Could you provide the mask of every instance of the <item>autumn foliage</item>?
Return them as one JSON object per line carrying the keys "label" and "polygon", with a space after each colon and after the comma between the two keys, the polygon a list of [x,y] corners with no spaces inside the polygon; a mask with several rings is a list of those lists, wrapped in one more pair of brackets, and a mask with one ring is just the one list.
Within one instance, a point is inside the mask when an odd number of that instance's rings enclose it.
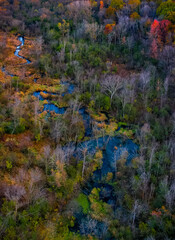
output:
{"label": "autumn foliage", "polygon": [[105,27],[104,33],[107,35],[107,34],[111,33],[115,25],[116,24],[107,24]]}
{"label": "autumn foliage", "polygon": [[155,19],[151,26],[150,34],[152,39],[153,39],[152,41],[151,50],[154,57],[157,57],[158,49],[158,48],[162,48],[162,47],[167,41],[167,37],[169,28],[171,24],[172,23],[168,20],[165,20],[159,21]]}
{"label": "autumn foliage", "polygon": [[6,13],[7,12],[7,8],[9,5],[8,1],[6,0],[0,0],[0,13]]}
{"label": "autumn foliage", "polygon": [[160,217],[162,213],[160,212],[162,211],[152,211],[151,215],[153,216]]}
{"label": "autumn foliage", "polygon": [[124,4],[123,0],[112,0],[111,3],[111,7],[116,8],[114,9],[119,10],[123,8]]}
{"label": "autumn foliage", "polygon": [[169,20],[173,23],[175,23],[175,1],[173,1],[169,0],[169,1],[162,2],[158,8],[157,9],[157,14],[159,15],[164,16],[164,18]]}
{"label": "autumn foliage", "polygon": [[116,12],[115,8],[114,8],[110,6],[106,9],[106,17],[110,18],[111,17],[115,15],[115,10]]}
{"label": "autumn foliage", "polygon": [[132,19],[136,20],[140,19],[140,15],[136,12],[135,12],[131,14],[130,17]]}
{"label": "autumn foliage", "polygon": [[151,26],[151,32],[150,30],[151,36],[152,36],[158,39],[158,41],[160,41],[165,42],[169,27],[171,24],[172,23],[168,20],[165,20],[159,21],[155,19]]}
{"label": "autumn foliage", "polygon": [[140,0],[129,0],[128,4],[129,4],[132,9],[133,9],[137,8],[140,4]]}
{"label": "autumn foliage", "polygon": [[146,1],[138,0],[71,0],[0,0],[0,200],[0,239],[6,240],[59,239],[74,240],[116,239],[132,240],[137,239],[175,239],[175,171],[174,167],[175,153],[175,39],[175,0]]}
{"label": "autumn foliage", "polygon": [[104,5],[103,1],[100,1],[100,9],[103,9]]}

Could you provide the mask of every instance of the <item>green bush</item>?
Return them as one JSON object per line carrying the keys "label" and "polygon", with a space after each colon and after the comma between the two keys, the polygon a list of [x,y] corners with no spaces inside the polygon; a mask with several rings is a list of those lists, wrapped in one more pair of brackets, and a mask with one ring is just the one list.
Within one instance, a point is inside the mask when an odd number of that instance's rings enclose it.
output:
{"label": "green bush", "polygon": [[110,101],[110,97],[107,96],[101,93],[97,93],[95,101],[95,107],[99,110],[103,111],[107,111],[109,110],[111,105]]}
{"label": "green bush", "polygon": [[88,214],[88,213],[90,209],[90,205],[88,199],[86,195],[82,193],[80,193],[77,199],[77,201],[81,207],[82,207],[83,211],[84,214]]}
{"label": "green bush", "polygon": [[81,101],[86,105],[88,105],[90,102],[91,98],[91,94],[88,92],[83,93],[80,97],[80,101]]}

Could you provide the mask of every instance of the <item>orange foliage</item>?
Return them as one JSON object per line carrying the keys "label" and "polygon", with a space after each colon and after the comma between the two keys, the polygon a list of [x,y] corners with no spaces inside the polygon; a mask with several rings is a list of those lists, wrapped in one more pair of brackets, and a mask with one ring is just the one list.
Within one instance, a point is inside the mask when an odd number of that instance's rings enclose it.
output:
{"label": "orange foliage", "polygon": [[[32,81],[36,77],[31,75],[33,74],[37,75],[36,74],[35,71],[31,65],[25,65],[26,61],[27,60],[18,57],[14,55],[15,50],[17,46],[21,43],[18,39],[18,37],[12,34],[8,34],[4,32],[0,32],[0,42],[2,47],[2,51],[0,53],[0,69],[4,66],[5,66],[6,73],[7,72],[14,75],[19,76],[20,79],[27,80],[28,82]],[[34,39],[27,37],[29,38],[25,38],[25,42],[24,46],[21,47],[20,55],[30,59],[33,63],[33,58],[32,54],[35,49],[36,41],[31,41]],[[0,82],[8,82],[11,78],[10,76],[4,73],[0,70],[0,78]]]}
{"label": "orange foliage", "polygon": [[64,185],[65,181],[67,177],[67,174],[65,170],[65,166],[64,163],[62,163],[59,161],[56,162],[57,168],[57,170],[53,171],[52,172],[52,173],[55,177],[55,181],[58,187],[62,187],[60,186]]}
{"label": "orange foliage", "polygon": [[153,216],[160,217],[162,213],[160,212],[162,211],[152,211],[151,214]]}
{"label": "orange foliage", "polygon": [[104,5],[103,1],[100,1],[100,9],[103,9]]}
{"label": "orange foliage", "polygon": [[7,12],[7,8],[9,5],[8,1],[6,0],[0,0],[0,13],[2,13],[2,14]]}
{"label": "orange foliage", "polygon": [[115,25],[116,24],[107,24],[105,27],[104,34],[108,34],[111,33]]}
{"label": "orange foliage", "polygon": [[47,93],[41,92],[40,95],[44,98],[48,98],[49,96],[49,94]]}
{"label": "orange foliage", "polygon": [[13,8],[16,10],[20,9],[19,8],[19,1],[18,0],[14,0],[13,3]]}
{"label": "orange foliage", "polygon": [[22,149],[26,148],[30,146],[32,146],[32,139],[33,135],[28,131],[26,131],[26,132],[14,135],[12,134],[5,134],[3,138],[3,140],[6,146],[13,145],[13,147],[18,148],[21,150]]}

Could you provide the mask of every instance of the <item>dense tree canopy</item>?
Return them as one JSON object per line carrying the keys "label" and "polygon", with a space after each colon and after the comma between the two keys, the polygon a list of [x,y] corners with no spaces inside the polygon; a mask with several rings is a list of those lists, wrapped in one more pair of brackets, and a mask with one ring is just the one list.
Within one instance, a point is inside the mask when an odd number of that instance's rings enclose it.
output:
{"label": "dense tree canopy", "polygon": [[0,166],[0,239],[9,240],[98,240],[126,240],[142,239],[147,240],[174,240],[175,232],[175,111],[175,5],[174,1],[110,0],[97,1],[47,0],[0,0]]}
{"label": "dense tree canopy", "polygon": [[162,16],[174,23],[175,23],[175,2],[170,0],[169,0],[165,2],[162,2],[158,8],[157,9],[157,14]]}

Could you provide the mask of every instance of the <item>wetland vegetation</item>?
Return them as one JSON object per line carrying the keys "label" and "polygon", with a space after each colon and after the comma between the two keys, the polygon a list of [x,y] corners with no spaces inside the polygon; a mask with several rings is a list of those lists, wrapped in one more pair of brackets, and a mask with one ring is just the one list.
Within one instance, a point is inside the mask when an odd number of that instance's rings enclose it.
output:
{"label": "wetland vegetation", "polygon": [[95,1],[47,0],[0,0],[0,172],[0,238],[6,240],[98,240],[133,240],[138,239],[149,240],[174,239],[175,233],[175,104],[175,2],[171,0],[166,1],[114,0]]}

